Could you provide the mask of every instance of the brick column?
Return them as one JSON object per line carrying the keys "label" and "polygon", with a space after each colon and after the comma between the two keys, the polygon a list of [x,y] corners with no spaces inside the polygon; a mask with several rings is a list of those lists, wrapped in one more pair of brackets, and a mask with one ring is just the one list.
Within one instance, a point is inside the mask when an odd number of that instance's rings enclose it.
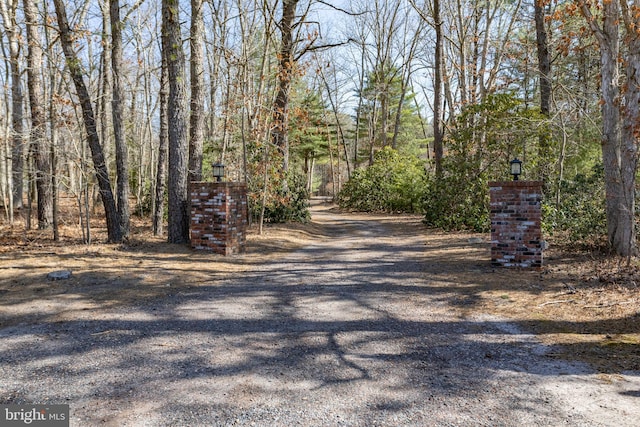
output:
{"label": "brick column", "polygon": [[542,268],[543,254],[541,224],[542,181],[506,181],[504,182],[490,182],[491,236],[491,258],[493,266],[533,268]]}
{"label": "brick column", "polygon": [[223,182],[190,182],[191,224],[190,230],[191,244],[194,249],[209,250],[224,255],[230,255],[236,253],[241,253],[245,251],[247,225],[247,195],[246,184]]}

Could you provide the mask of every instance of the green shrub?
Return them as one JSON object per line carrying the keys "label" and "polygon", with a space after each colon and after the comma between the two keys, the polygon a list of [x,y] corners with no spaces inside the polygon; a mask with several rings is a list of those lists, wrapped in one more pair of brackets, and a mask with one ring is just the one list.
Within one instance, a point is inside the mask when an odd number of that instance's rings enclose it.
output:
{"label": "green shrub", "polygon": [[365,169],[359,169],[355,171],[338,196],[338,203],[342,208],[372,212],[394,212],[417,213],[422,211],[422,202],[427,185],[427,174],[424,165],[424,161],[413,155],[402,155],[388,146],[376,153],[373,165]]}
{"label": "green shrub", "polygon": [[606,235],[606,201],[604,185],[604,173],[602,165],[596,165],[590,172],[577,174],[572,180],[563,180],[560,185],[560,196],[558,205],[553,201],[547,200],[543,207],[544,219],[543,226],[546,232],[560,231],[568,233],[570,238],[574,241],[584,242],[589,239]]}
{"label": "green shrub", "polygon": [[[456,120],[446,143],[447,154],[442,163],[442,174],[431,182],[424,201],[425,219],[426,224],[447,230],[466,229],[485,233],[490,227],[488,181],[510,179],[508,173],[509,161],[517,155],[523,159],[523,147],[536,147],[539,143],[540,137],[547,133],[543,118],[537,111],[529,109],[512,94],[505,93],[489,95],[484,103],[466,106]],[[539,165],[548,162],[535,150],[529,150],[526,154],[528,180],[537,178]]]}
{"label": "green shrub", "polygon": [[[270,194],[266,201],[264,219],[265,223],[307,222],[311,219],[309,208],[309,196],[306,188],[304,176],[291,173],[287,180],[288,188],[284,189],[282,185],[274,190],[275,194]],[[262,191],[250,195],[252,200],[251,207],[251,213],[254,218],[259,219],[262,208]]]}
{"label": "green shrub", "polygon": [[489,199],[487,179],[480,177],[474,180],[469,180],[453,175],[441,178],[438,185],[431,185],[425,199],[425,224],[446,230],[471,230],[479,232],[485,232],[489,230],[490,222],[488,205]]}

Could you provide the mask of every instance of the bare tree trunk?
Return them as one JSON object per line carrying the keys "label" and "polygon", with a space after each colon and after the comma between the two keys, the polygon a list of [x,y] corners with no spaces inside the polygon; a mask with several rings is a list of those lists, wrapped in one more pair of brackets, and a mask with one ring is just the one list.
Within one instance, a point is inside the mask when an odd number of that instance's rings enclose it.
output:
{"label": "bare tree trunk", "polygon": [[31,142],[35,158],[36,168],[37,212],[39,229],[45,229],[50,227],[54,221],[53,214],[53,189],[52,148],[46,137],[46,116],[43,104],[44,96],[40,74],[42,67],[42,51],[40,46],[41,42],[37,19],[38,13],[34,3],[30,0],[23,0],[25,19],[27,20],[28,64],[27,74],[32,126],[31,131]]}
{"label": "bare tree trunk", "polygon": [[289,167],[289,141],[288,137],[289,107],[290,86],[293,75],[294,60],[293,55],[294,42],[293,37],[293,25],[295,17],[295,13],[298,0],[283,0],[282,5],[282,16],[279,26],[281,33],[281,43],[279,55],[278,84],[278,89],[273,109],[273,115],[274,127],[271,135],[273,144],[278,148],[283,158],[283,171],[286,173]]}
{"label": "bare tree trunk", "polygon": [[567,149],[567,145],[569,137],[566,127],[564,117],[561,117],[560,122],[562,129],[562,142],[560,148],[558,163],[558,174],[555,191],[556,191],[555,198],[556,209],[560,209],[561,193],[561,185],[564,178],[564,173],[565,161]]}
{"label": "bare tree trunk", "polygon": [[231,73],[231,69],[229,61],[227,61],[227,70],[225,94],[224,95],[225,99],[223,104],[225,112],[224,115],[222,129],[220,162],[224,163],[229,140],[231,116],[231,99],[232,85],[233,77],[229,74]]}
{"label": "bare tree trunk", "polygon": [[[0,135],[2,135],[3,143],[0,147],[0,195],[6,218],[12,226],[14,222],[13,209],[12,177],[9,176],[10,170],[10,157],[11,148],[9,142],[10,125],[1,118],[0,119],[0,124],[2,127]],[[9,111],[9,96],[5,91],[4,102],[5,111]]]}
{"label": "bare tree trunk", "polygon": [[329,164],[331,177],[332,187],[332,196],[335,201],[337,194],[336,177],[336,173],[334,163],[333,153],[331,141],[331,137],[329,132],[327,132],[327,140],[329,156]]}
{"label": "bare tree trunk", "polygon": [[[551,83],[551,56],[549,50],[548,40],[545,22],[544,0],[534,0],[534,9],[536,32],[540,95],[540,112],[547,120],[550,116],[550,108],[552,88]],[[549,132],[542,132],[539,138],[538,151],[541,160],[538,175],[542,178],[549,176],[552,169],[552,157],[551,136]]]}
{"label": "bare tree trunk", "polygon": [[[331,88],[325,75],[323,69],[320,63],[318,68],[320,72],[320,76],[324,84],[334,117],[338,133],[338,139],[340,144],[341,142],[344,150],[344,152],[347,170],[347,176],[349,180],[351,176],[351,166],[346,144],[343,127],[338,114],[338,107],[335,102],[333,98]],[[334,79],[335,77],[335,69],[334,71]],[[309,194],[311,191],[309,188]],[[315,160],[315,157],[312,159]]]}
{"label": "bare tree trunk", "polygon": [[[609,242],[613,250],[621,256],[630,256],[636,253],[634,214],[635,206],[634,188],[635,184],[635,169],[637,162],[636,134],[632,136],[630,141],[622,140],[630,137],[630,132],[638,127],[637,123],[626,123],[623,127],[621,119],[632,117],[634,113],[621,114],[620,107],[622,103],[619,84],[621,80],[619,64],[620,46],[620,0],[604,1],[602,27],[598,27],[598,21],[593,17],[587,4],[583,1],[579,1],[582,13],[597,39],[600,47],[602,104],[603,125],[602,150],[605,178],[607,227]],[[626,90],[637,91],[638,87],[632,87],[636,80],[635,76],[626,76],[631,79]],[[637,46],[627,44],[632,48]],[[633,99],[627,94],[627,99]]]}
{"label": "bare tree trunk", "polygon": [[24,103],[21,83],[19,29],[16,22],[16,10],[17,2],[12,2],[12,4],[8,4],[8,0],[0,0],[0,10],[9,43],[9,56],[11,80],[12,115],[12,131],[11,138],[12,192],[13,208],[22,208],[24,188],[23,186],[24,174],[24,126],[23,103]]}
{"label": "bare tree trunk", "polygon": [[112,76],[112,51],[111,40],[108,29],[111,27],[110,20],[110,0],[98,2],[102,12],[102,23],[103,29],[101,37],[102,45],[102,49],[100,57],[100,69],[98,87],[98,95],[96,101],[97,126],[105,158],[105,162],[109,167],[112,157],[111,149],[113,144],[111,142],[113,137],[111,124],[113,117],[112,109],[114,84]]}
{"label": "bare tree trunk", "polygon": [[160,128],[156,178],[155,207],[153,218],[153,231],[156,236],[163,234],[164,199],[167,173],[167,158],[168,142],[169,138],[168,133],[168,100],[169,90],[166,51],[161,51],[162,59],[159,100],[160,106]]}
{"label": "bare tree trunk", "polygon": [[204,79],[203,56],[204,31],[203,10],[203,4],[202,0],[191,0],[191,14],[190,47],[191,56],[190,61],[191,95],[189,154],[189,181],[202,181],[202,176],[203,146],[205,117],[204,110]]}
{"label": "bare tree trunk", "polygon": [[442,88],[443,54],[443,44],[442,21],[440,7],[440,0],[433,0],[433,12],[434,26],[436,37],[434,57],[434,105],[433,109],[434,147],[434,158],[437,178],[442,176],[442,163],[444,152],[443,148],[444,128],[442,117]]}
{"label": "bare tree trunk", "polygon": [[538,64],[540,83],[540,108],[541,112],[545,117],[549,117],[550,111],[551,89],[551,60],[548,43],[548,39],[545,22],[544,0],[534,0],[537,48]]}
{"label": "bare tree trunk", "polygon": [[130,219],[129,196],[130,192],[129,179],[129,164],[124,121],[124,84],[122,74],[123,63],[122,40],[122,23],[120,19],[120,5],[119,0],[110,0],[111,47],[112,51],[111,57],[112,63],[113,88],[112,111],[115,145],[117,180],[117,207],[120,223],[120,232],[123,239],[128,238],[130,230]]}
{"label": "bare tree trunk", "polygon": [[[46,112],[49,123],[50,135],[51,159],[52,178],[53,220],[53,229],[54,241],[59,241],[59,197],[58,174],[58,154],[59,150],[58,127],[58,116],[55,107],[55,100],[60,83],[57,83],[57,78],[62,79],[60,70],[54,71],[55,67],[50,63],[48,73],[49,79],[48,92],[45,88],[47,104]],[[44,45],[50,45],[50,26],[43,25]],[[31,12],[27,11],[28,7],[24,7],[24,11],[27,22],[33,22],[33,19],[27,17],[31,16]],[[43,19],[43,22],[48,22],[48,13],[45,7]]]}
{"label": "bare tree trunk", "polygon": [[456,0],[456,11],[457,25],[455,26],[457,33],[457,38],[455,42],[457,49],[458,59],[459,63],[457,68],[459,74],[458,79],[460,87],[460,102],[464,107],[468,102],[468,96],[467,81],[468,77],[467,70],[468,69],[467,65],[466,44],[465,40],[467,36],[467,26],[464,20],[466,15],[463,11],[462,0]]}
{"label": "bare tree trunk", "polygon": [[[9,164],[11,161],[10,155],[11,149],[9,141],[9,134],[11,131],[9,122],[0,117],[0,124],[2,127],[0,135],[2,135],[3,143],[1,148],[0,146],[0,194],[2,198],[3,206],[5,215],[10,224],[13,225],[13,203],[12,178],[9,174],[10,168]],[[4,105],[5,111],[9,111],[9,94],[5,92],[4,97]],[[10,68],[6,63],[4,68]]]}
{"label": "bare tree trunk", "polygon": [[188,184],[188,136],[186,103],[187,99],[186,84],[185,57],[182,44],[178,0],[163,0],[162,5],[163,22],[162,27],[162,49],[166,51],[169,86],[168,109],[169,134],[168,157],[169,162],[168,207],[168,242],[178,244],[187,243],[189,239]]}
{"label": "bare tree trunk", "polygon": [[55,7],[60,34],[60,39],[75,88],[82,107],[83,120],[91,153],[105,213],[108,236],[108,240],[113,243],[122,241],[119,218],[108,172],[98,134],[93,109],[88,91],[85,85],[79,59],[73,49],[74,38],[69,26],[65,8],[62,0],[54,0]]}
{"label": "bare tree trunk", "polygon": [[[421,40],[420,34],[423,32],[424,22],[420,21],[417,27],[410,38],[411,42],[408,50],[404,59],[404,65],[400,71],[401,78],[400,97],[396,110],[392,141],[391,145],[393,149],[397,149],[398,142],[398,138],[401,129],[402,113],[404,106],[408,88],[411,86],[411,82],[413,71],[412,63],[413,63],[418,45]],[[405,28],[405,37],[410,36]]]}
{"label": "bare tree trunk", "polygon": [[390,81],[388,82],[386,81],[387,77],[387,73],[384,71],[387,65],[383,63],[382,68],[382,74],[384,81],[383,86],[380,91],[380,127],[379,134],[381,138],[381,146],[385,148],[388,144],[388,130],[389,108],[390,108],[389,101],[388,90]]}
{"label": "bare tree trunk", "polygon": [[[418,101],[417,97],[414,97],[414,102],[417,114],[422,132],[422,137],[426,140],[429,136],[427,130],[427,124],[425,123],[425,119],[420,111],[420,105]],[[432,157],[431,152],[427,145],[426,158],[431,161]],[[412,89],[413,93],[416,93],[415,88],[412,83]],[[425,90],[423,87],[422,89],[424,92]]]}
{"label": "bare tree trunk", "polygon": [[52,175],[51,173],[52,203],[52,220],[53,238],[57,243],[60,239],[59,230],[59,197],[57,175],[58,156],[57,158],[54,131],[52,135],[50,147],[50,158]]}
{"label": "bare tree trunk", "polygon": [[[355,127],[354,147],[353,160],[354,170],[358,168],[359,163],[358,160],[358,156],[360,137],[360,130],[361,114],[363,103],[363,97],[358,95],[358,103],[356,108]],[[365,83],[364,72],[364,42],[363,44],[361,66],[361,70],[359,74],[358,85],[358,93],[361,94],[363,90]]]}
{"label": "bare tree trunk", "polygon": [[628,50],[624,65],[627,80],[623,89],[624,99],[622,113],[622,127],[621,131],[622,143],[621,174],[622,180],[621,184],[624,204],[624,209],[621,221],[624,227],[618,238],[624,249],[621,254],[628,257],[629,264],[631,255],[637,255],[636,230],[635,223],[636,205],[635,200],[636,180],[638,165],[638,137],[640,133],[640,36],[637,31],[640,20],[637,14],[637,8],[628,6],[626,0],[621,0],[620,3],[627,36],[626,41]]}
{"label": "bare tree trunk", "polygon": [[263,228],[265,215],[266,205],[268,197],[269,173],[269,151],[270,143],[267,141],[264,145],[264,150],[263,165],[264,169],[262,194],[261,207],[259,221],[259,235],[263,235]]}
{"label": "bare tree trunk", "polygon": [[377,119],[376,121],[377,113],[377,103],[374,103],[370,113],[369,112],[368,127],[369,151],[369,166],[372,166],[374,162],[375,147],[376,133]]}

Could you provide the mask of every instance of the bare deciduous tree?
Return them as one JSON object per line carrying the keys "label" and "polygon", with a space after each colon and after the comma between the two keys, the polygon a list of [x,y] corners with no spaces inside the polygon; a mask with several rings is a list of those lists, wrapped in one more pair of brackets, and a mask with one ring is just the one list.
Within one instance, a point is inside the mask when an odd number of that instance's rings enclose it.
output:
{"label": "bare deciduous tree", "polygon": [[53,171],[51,159],[51,146],[46,137],[46,115],[43,100],[44,93],[40,71],[42,67],[42,54],[40,36],[38,29],[39,23],[37,19],[37,9],[32,0],[23,0],[25,17],[27,24],[28,58],[28,67],[27,71],[30,109],[31,113],[31,144],[36,166],[36,181],[37,197],[38,227],[42,229],[47,228],[53,224],[53,194],[52,181]]}
{"label": "bare deciduous tree", "polygon": [[9,43],[9,60],[10,64],[12,107],[11,111],[12,123],[11,143],[12,191],[12,203],[14,208],[21,208],[23,203],[24,157],[24,124],[22,84],[21,80],[20,57],[20,50],[21,50],[19,29],[16,20],[16,11],[18,3],[5,0],[0,0],[0,12]]}
{"label": "bare deciduous tree", "polygon": [[67,66],[71,75],[82,110],[83,121],[96,175],[105,213],[108,237],[109,242],[118,242],[122,241],[120,222],[113,193],[108,171],[98,133],[91,99],[85,83],[79,59],[73,48],[73,35],[69,25],[63,0],[54,0],[55,7],[60,35],[60,40],[67,62]]}

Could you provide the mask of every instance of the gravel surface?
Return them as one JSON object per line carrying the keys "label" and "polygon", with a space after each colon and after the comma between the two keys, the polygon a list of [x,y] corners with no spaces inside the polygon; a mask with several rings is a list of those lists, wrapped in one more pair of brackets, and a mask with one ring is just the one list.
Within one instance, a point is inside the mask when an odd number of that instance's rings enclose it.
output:
{"label": "gravel surface", "polygon": [[455,306],[461,302],[438,277],[442,267],[431,257],[423,233],[381,221],[350,217],[319,208],[313,216],[333,237],[320,240],[275,262],[257,263],[240,276],[183,287],[169,298],[127,306],[104,307],[77,319],[53,322],[37,320],[0,328],[0,403],[65,403],[71,406],[71,426],[618,426],[637,426],[640,420],[640,373],[604,377],[579,364],[571,364],[548,356],[550,350],[516,324],[479,313],[465,316]]}

